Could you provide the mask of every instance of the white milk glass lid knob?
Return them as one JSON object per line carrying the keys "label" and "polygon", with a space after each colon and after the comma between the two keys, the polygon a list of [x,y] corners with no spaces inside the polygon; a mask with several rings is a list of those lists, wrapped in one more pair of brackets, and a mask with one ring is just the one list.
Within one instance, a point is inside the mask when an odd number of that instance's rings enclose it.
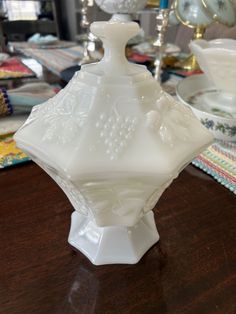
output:
{"label": "white milk glass lid knob", "polygon": [[125,47],[129,39],[137,35],[139,31],[139,27],[137,23],[131,22],[127,23],[127,22],[119,23],[111,21],[107,23],[103,22],[96,22],[91,25],[91,31],[98,37],[102,40],[104,48],[104,56],[101,62],[101,65],[105,71],[118,75],[127,74],[128,69],[130,65],[125,55]]}

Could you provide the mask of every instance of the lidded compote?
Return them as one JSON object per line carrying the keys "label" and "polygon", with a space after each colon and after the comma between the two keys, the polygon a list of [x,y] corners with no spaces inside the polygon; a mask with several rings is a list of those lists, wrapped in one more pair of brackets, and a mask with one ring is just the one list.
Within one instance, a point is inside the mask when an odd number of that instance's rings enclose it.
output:
{"label": "lidded compote", "polygon": [[81,70],[77,72],[67,86],[54,97],[45,103],[34,108],[26,123],[15,135],[16,144],[26,152],[54,179],[67,195],[75,210],[73,214],[69,239],[69,243],[87,256],[96,265],[115,263],[136,263],[151,246],[158,241],[159,237],[156,227],[152,210],[162,193],[183,168],[212,141],[212,136],[193,115],[189,109],[176,102],[168,95],[164,93],[145,67],[129,63],[125,56],[125,47],[127,40],[138,33],[140,27],[134,22],[121,23],[123,22],[95,22],[90,27],[94,34],[102,39],[105,51],[103,59],[98,63],[83,65]]}

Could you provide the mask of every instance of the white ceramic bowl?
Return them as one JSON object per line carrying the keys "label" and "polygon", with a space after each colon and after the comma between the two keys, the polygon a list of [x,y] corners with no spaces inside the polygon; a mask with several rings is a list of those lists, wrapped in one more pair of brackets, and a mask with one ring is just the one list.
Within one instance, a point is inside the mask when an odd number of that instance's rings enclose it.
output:
{"label": "white ceramic bowl", "polygon": [[128,13],[129,14],[135,13],[140,10],[144,8],[147,2],[147,0],[95,0],[95,1],[100,8],[104,11],[108,13],[113,14],[117,13],[124,14]]}
{"label": "white ceramic bowl", "polygon": [[213,94],[217,92],[214,85],[210,82],[204,74],[200,75],[195,75],[187,78],[179,82],[176,88],[176,92],[179,100],[187,106],[190,107],[194,114],[202,123],[214,136],[217,139],[228,141],[236,141],[236,114],[231,114],[220,109],[216,106],[215,108],[210,106],[206,100],[206,96]]}
{"label": "white ceramic bowl", "polygon": [[191,42],[189,46],[191,50],[195,56],[201,68],[208,78],[215,86],[219,90],[225,93],[230,93],[236,96],[236,40],[230,39],[217,39],[209,41],[203,40],[196,40]]}

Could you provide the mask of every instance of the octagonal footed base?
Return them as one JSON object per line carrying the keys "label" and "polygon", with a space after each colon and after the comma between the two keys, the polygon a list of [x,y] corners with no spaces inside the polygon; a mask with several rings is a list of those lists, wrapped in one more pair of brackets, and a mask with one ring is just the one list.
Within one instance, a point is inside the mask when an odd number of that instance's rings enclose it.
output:
{"label": "octagonal footed base", "polygon": [[116,226],[102,227],[98,227],[90,218],[75,211],[72,215],[71,220],[71,226],[68,241],[71,245],[83,253],[94,265],[115,264],[133,264],[137,263],[150,247],[156,243],[159,239],[159,236],[154,219],[154,213],[151,211],[144,215],[140,221],[133,227]]}

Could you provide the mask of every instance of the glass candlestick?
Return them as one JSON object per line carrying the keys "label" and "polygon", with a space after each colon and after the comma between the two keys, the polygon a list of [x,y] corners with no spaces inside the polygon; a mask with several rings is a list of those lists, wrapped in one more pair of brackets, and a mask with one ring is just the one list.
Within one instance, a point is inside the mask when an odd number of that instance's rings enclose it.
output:
{"label": "glass candlestick", "polygon": [[80,0],[81,4],[82,4],[81,13],[81,24],[80,22],[81,27],[87,30],[88,30],[90,24],[88,20],[88,0]]}
{"label": "glass candlestick", "polygon": [[80,25],[82,29],[83,29],[85,34],[77,37],[80,38],[81,38],[83,43],[83,55],[82,59],[77,63],[80,65],[81,65],[93,62],[95,61],[91,56],[89,51],[89,47],[91,43],[91,37],[93,40],[93,36],[91,36],[89,28],[90,26],[90,22],[88,19],[88,8],[89,6],[93,6],[93,2],[92,2],[88,0],[80,0],[81,4],[82,4],[81,13],[81,20]]}
{"label": "glass candlestick", "polygon": [[[157,12],[156,19],[156,25],[157,37],[153,44],[156,48],[156,57],[154,63],[155,68],[154,69],[154,78],[158,81],[160,81],[160,78],[162,63],[164,51],[164,40],[168,25],[168,21],[170,9],[166,8],[161,8],[165,5],[161,6],[161,1],[160,3],[160,7]],[[166,1],[165,4],[166,6]]]}

